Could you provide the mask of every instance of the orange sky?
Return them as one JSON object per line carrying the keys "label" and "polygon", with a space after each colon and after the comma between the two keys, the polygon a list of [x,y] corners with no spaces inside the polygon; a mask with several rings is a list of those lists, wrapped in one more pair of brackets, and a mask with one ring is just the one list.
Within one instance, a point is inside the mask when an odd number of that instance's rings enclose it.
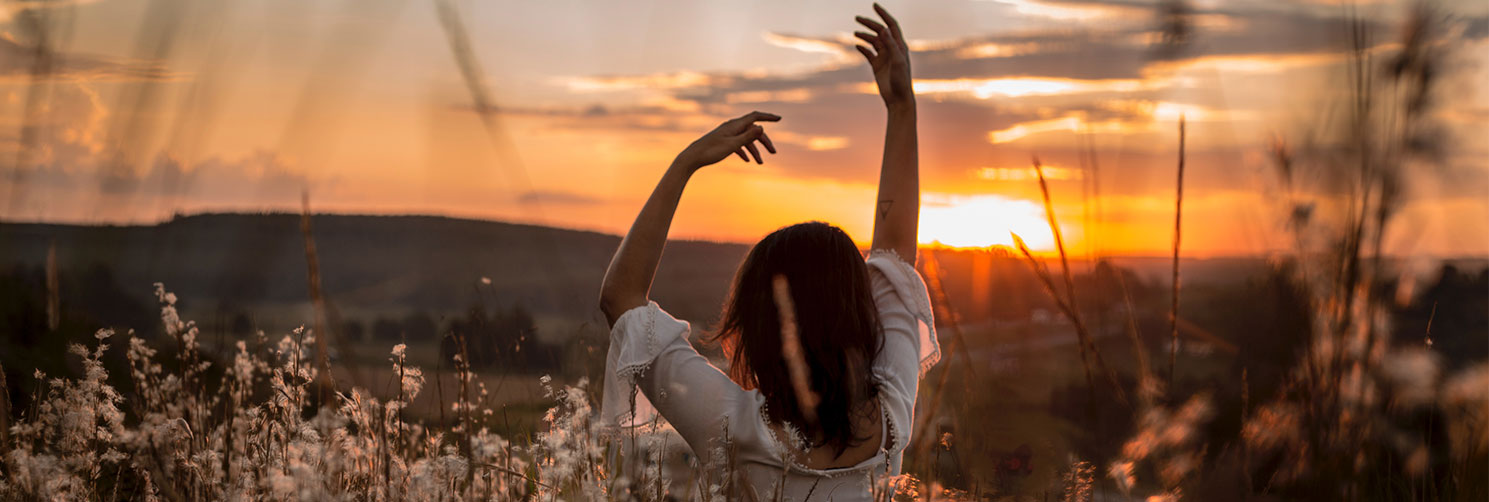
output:
{"label": "orange sky", "polygon": [[[749,242],[782,225],[812,219],[838,223],[858,239],[868,239],[884,117],[866,67],[850,47],[852,16],[869,10],[858,2],[458,2],[497,135],[488,134],[431,2],[357,1],[184,2],[153,13],[142,0],[99,0],[0,7],[0,162],[9,174],[0,184],[3,219],[82,222],[155,221],[179,212],[297,210],[301,193],[308,189],[317,210],[368,213],[423,213],[536,222],[617,233],[624,231],[673,154],[722,119],[758,108],[786,117],[770,131],[781,152],[762,166],[727,160],[696,175],[676,219],[673,236]],[[923,190],[922,241],[961,246],[1007,244],[1012,230],[1042,250],[1051,244],[1030,162],[1037,155],[1049,168],[1052,195],[1069,247],[1119,254],[1166,254],[1171,244],[1178,117],[1188,118],[1184,252],[1198,257],[1284,250],[1293,242],[1282,226],[1292,200],[1311,202],[1323,213],[1333,206],[1318,186],[1283,193],[1267,151],[1272,137],[1325,139],[1344,99],[1342,9],[1327,2],[1193,2],[1191,41],[1176,54],[1158,52],[1154,4],[1137,0],[968,0],[949,2],[889,2],[912,42],[919,99]],[[1489,106],[1489,22],[1482,2],[1443,2],[1454,17],[1447,30],[1443,105],[1433,117],[1448,139],[1444,156],[1409,170],[1409,196],[1387,241],[1396,254],[1489,255]],[[1384,61],[1395,49],[1405,4],[1366,2],[1359,8],[1374,30],[1372,56]],[[32,74],[38,25],[58,42],[51,74]]]}

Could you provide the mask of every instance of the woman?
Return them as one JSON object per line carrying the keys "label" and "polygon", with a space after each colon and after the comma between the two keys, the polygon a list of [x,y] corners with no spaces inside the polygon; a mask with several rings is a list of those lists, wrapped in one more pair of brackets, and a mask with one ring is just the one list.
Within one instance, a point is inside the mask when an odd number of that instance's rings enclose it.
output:
{"label": "woman", "polygon": [[671,317],[647,296],[673,216],[686,183],[700,169],[734,155],[763,164],[756,142],[772,155],[776,150],[759,122],[776,122],[781,117],[759,111],[730,120],[688,146],[666,171],[613,258],[603,282],[600,305],[611,327],[602,420],[622,427],[646,422],[653,406],[684,438],[709,471],[732,473],[730,493],[762,500],[868,500],[875,477],[899,474],[901,456],[910,438],[919,377],[940,358],[926,288],[914,268],[919,205],[916,107],[911,84],[908,49],[896,20],[875,4],[883,23],[861,16],[856,20],[872,31],[856,33],[869,47],[856,46],[869,62],[888,116],[871,251],[866,261],[844,231],[823,223],[804,223],[776,230],[753,248],[738,271],[718,337],[731,361],[727,376],[689,346],[689,324]]}

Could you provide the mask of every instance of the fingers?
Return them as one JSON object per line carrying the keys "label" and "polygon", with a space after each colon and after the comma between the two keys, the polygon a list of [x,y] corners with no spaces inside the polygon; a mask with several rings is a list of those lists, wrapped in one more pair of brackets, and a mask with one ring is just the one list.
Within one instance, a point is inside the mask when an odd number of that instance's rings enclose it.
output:
{"label": "fingers", "polygon": [[748,143],[745,143],[745,147],[755,160],[756,164],[764,164],[759,151],[752,141]]}
{"label": "fingers", "polygon": [[740,151],[747,151],[751,155],[757,164],[763,164],[763,158],[759,150],[754,144],[757,140],[764,146],[769,153],[775,154],[776,150],[772,142],[764,131],[763,127],[756,125],[752,125],[743,133],[737,136],[736,139],[742,146],[742,150],[735,152],[748,162],[749,158],[745,157]]}
{"label": "fingers", "polygon": [[744,149],[742,148],[735,151],[734,153],[744,161],[749,163],[749,159],[746,154]]}
{"label": "fingers", "polygon": [[878,22],[863,16],[855,16],[856,21],[875,32],[879,38],[886,40],[893,40],[893,34],[883,25]]}
{"label": "fingers", "polygon": [[752,112],[728,121],[721,127],[726,133],[738,135],[743,133],[756,122],[777,122],[781,120],[780,116],[769,113],[757,111]]}
{"label": "fingers", "polygon": [[876,57],[876,55],[868,48],[861,45],[855,45],[854,47],[872,64]]}
{"label": "fingers", "polygon": [[857,38],[863,40],[869,44],[878,52],[883,52],[884,48],[884,41],[877,36],[869,33],[859,31],[855,31],[854,34]]}
{"label": "fingers", "polygon": [[749,123],[764,121],[765,122],[777,122],[781,120],[781,117],[777,115],[769,113],[757,111],[753,111],[739,118]]}
{"label": "fingers", "polygon": [[877,2],[872,6],[878,15],[884,20],[895,39],[898,42],[903,46],[905,44],[905,40],[902,34],[899,24],[895,18],[891,15],[881,6]]}

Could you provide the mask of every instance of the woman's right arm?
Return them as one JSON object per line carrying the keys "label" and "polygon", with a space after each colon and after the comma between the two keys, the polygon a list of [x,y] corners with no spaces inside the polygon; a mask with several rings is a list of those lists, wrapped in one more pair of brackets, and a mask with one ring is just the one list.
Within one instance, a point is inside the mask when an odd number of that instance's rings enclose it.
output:
{"label": "woman's right arm", "polygon": [[672,220],[687,182],[698,169],[716,163],[733,154],[748,162],[747,150],[757,164],[764,161],[754,143],[758,142],[774,155],[776,149],[758,122],[777,122],[780,116],[756,111],[725,122],[691,144],[679,154],[658,183],[613,257],[602,282],[599,306],[612,328],[621,315],[630,309],[648,304],[648,293],[662,254]]}
{"label": "woman's right arm", "polygon": [[892,249],[903,259],[913,264],[916,258],[920,195],[918,180],[918,148],[916,108],[912,83],[908,47],[897,21],[876,3],[874,7],[884,24],[859,15],[857,21],[874,32],[855,32],[856,36],[869,44],[872,48],[856,46],[869,62],[888,113],[884,150],[875,212],[872,249]]}

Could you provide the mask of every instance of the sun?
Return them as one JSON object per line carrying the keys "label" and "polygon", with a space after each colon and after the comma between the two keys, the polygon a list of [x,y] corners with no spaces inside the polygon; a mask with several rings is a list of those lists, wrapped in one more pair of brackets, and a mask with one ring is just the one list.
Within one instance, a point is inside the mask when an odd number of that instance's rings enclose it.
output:
{"label": "sun", "polygon": [[963,248],[982,248],[996,246],[1014,246],[1010,232],[1018,234],[1033,251],[1045,251],[1053,249],[1053,239],[1042,207],[1034,202],[993,195],[975,195],[971,196],[923,194],[918,241],[922,244],[933,244]]}

